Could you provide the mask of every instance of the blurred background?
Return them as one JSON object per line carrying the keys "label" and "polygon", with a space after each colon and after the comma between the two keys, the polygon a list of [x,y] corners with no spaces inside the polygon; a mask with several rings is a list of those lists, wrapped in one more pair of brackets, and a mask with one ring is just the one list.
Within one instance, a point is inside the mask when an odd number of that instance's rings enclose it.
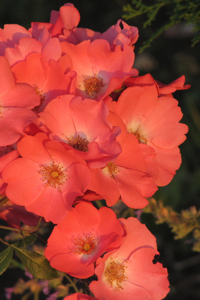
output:
{"label": "blurred background", "polygon": [[[135,48],[136,57],[134,67],[138,69],[141,75],[149,73],[157,80],[166,84],[173,81],[182,75],[185,75],[187,84],[191,84],[191,89],[183,91],[178,91],[173,95],[178,101],[184,115],[182,122],[189,126],[189,131],[186,142],[180,146],[183,161],[181,167],[172,181],[168,186],[160,188],[155,197],[156,200],[162,199],[165,205],[171,205],[175,211],[179,212],[192,206],[200,210],[200,43],[191,48],[191,40],[195,34],[192,30],[192,24],[186,25],[182,23],[172,28],[165,32],[154,41],[151,46],[139,54],[139,49],[146,40],[154,33],[156,29],[163,25],[167,19],[165,15],[165,9],[162,10],[151,27],[143,28],[143,24],[146,20],[146,14],[126,21],[130,25],[138,27],[140,36]],[[168,268],[169,274],[169,280],[171,284],[171,293],[165,298],[168,300],[200,300],[200,253],[192,251],[192,234],[181,240],[174,240],[173,235],[170,229],[166,224],[156,225],[154,217],[149,214],[142,214],[142,220],[157,238],[159,250],[161,254],[161,262]],[[30,28],[30,23],[36,21],[45,22],[49,22],[51,10],[58,10],[66,2],[62,0],[1,0],[0,5],[0,27],[3,28],[4,24],[20,24],[26,28]],[[83,1],[75,0],[72,2],[79,11],[81,15],[81,20],[79,26],[89,28],[96,31],[103,32],[116,23],[118,19],[122,18],[123,12],[123,6],[132,2],[128,0],[100,0],[102,1],[88,0]],[[14,271],[7,270],[0,279],[0,300],[6,299],[4,293],[4,288],[12,286],[17,280],[19,276],[24,277],[23,272],[19,273],[14,268]],[[13,295],[11,299],[21,299],[19,296]],[[150,5],[156,1],[149,1]]]}

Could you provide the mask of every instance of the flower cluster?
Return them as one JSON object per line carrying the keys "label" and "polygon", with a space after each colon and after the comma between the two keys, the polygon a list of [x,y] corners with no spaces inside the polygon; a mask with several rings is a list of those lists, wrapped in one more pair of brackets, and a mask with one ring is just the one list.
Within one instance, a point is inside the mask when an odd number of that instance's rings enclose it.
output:
{"label": "flower cluster", "polygon": [[[24,222],[35,223],[39,215],[56,225],[48,241],[45,255],[50,262],[51,266],[78,278],[87,278],[95,274],[99,281],[92,281],[89,287],[96,298],[102,300],[119,299],[144,299],[159,300],[164,298],[169,290],[166,269],[159,263],[153,263],[154,256],[158,254],[154,236],[136,218],[118,219],[112,209],[108,208],[121,200],[130,208],[139,209],[144,208],[148,203],[147,198],[152,196],[159,186],[167,185],[172,179],[181,163],[181,155],[178,147],[184,140],[188,129],[186,125],[181,123],[182,113],[177,101],[171,94],[177,90],[189,88],[184,83],[184,75],[167,86],[157,81],[149,74],[140,77],[137,70],[132,67],[135,59],[134,44],[138,38],[138,30],[120,20],[104,33],[95,32],[89,29],[79,28],[80,14],[72,4],[68,3],[61,7],[59,12],[53,10],[49,23],[32,23],[29,31],[18,25],[5,25],[4,29],[0,29],[0,163],[0,193],[11,200],[0,209],[0,217],[17,227],[19,223],[18,216]],[[99,199],[105,199],[107,206],[97,209],[92,202]],[[64,299],[94,299],[90,296],[75,294]],[[9,216],[11,209],[13,215]],[[27,217],[21,218],[26,213]]]}

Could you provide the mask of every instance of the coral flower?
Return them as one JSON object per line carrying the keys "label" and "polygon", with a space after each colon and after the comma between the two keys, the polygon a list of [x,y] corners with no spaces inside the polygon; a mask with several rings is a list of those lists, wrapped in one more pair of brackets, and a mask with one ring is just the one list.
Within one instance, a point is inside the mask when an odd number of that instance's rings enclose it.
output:
{"label": "coral flower", "polygon": [[19,84],[15,83],[14,75],[11,70],[8,62],[6,58],[0,56],[0,63],[1,67],[0,74],[0,146],[5,146],[10,145],[18,141],[18,140],[24,133],[25,128],[32,122],[36,120],[36,116],[34,112],[30,110],[35,106],[39,104],[39,96],[35,92],[33,88],[28,84]]}
{"label": "coral flower", "polygon": [[91,182],[89,189],[102,196],[106,201],[108,206],[112,206],[119,200],[120,196],[123,202],[128,206],[132,208],[144,208],[148,203],[146,197],[150,197],[156,192],[157,188],[151,177],[146,171],[145,162],[136,137],[126,131],[126,128],[119,116],[111,112],[108,119],[114,125],[118,125],[120,128],[122,133],[117,137],[117,141],[121,144],[122,151],[116,159],[110,160],[104,168],[91,169]]}
{"label": "coral flower", "polygon": [[[117,109],[116,110],[127,127],[127,131],[136,136],[141,146],[141,150],[145,156],[148,146],[155,152],[155,157],[151,162],[146,159],[148,172],[154,179],[155,183],[160,186],[168,184],[175,174],[175,171],[180,167],[181,161],[181,156],[178,147],[186,139],[185,134],[187,133],[188,129],[187,125],[179,123],[183,115],[176,99],[175,100],[172,96],[158,97],[158,90],[154,84],[144,86],[135,86],[127,88],[120,96],[116,105]],[[152,170],[153,163],[154,165]]]}
{"label": "coral flower", "polygon": [[84,41],[77,45],[75,45],[65,42],[61,43],[63,53],[68,54],[72,60],[73,68],[77,73],[76,94],[81,96],[84,98],[91,98],[99,101],[107,96],[114,90],[118,88],[122,85],[123,80],[131,75],[136,75],[138,74],[137,70],[133,70],[132,68],[134,60],[134,53],[130,46],[124,45],[123,52],[120,45],[115,47],[114,51],[111,51],[110,44],[105,40],[97,39],[92,42],[90,40]]}
{"label": "coral flower", "polygon": [[26,61],[22,61],[16,64],[12,68],[12,70],[18,83],[27,83],[31,85],[34,89],[36,93],[40,96],[40,105],[35,107],[35,111],[38,112],[42,111],[50,101],[60,95],[64,94],[69,93],[70,89],[70,85],[71,81],[69,77],[63,73],[61,67],[56,61],[52,60],[48,63],[42,60],[42,55],[38,53],[34,53],[27,56]]}
{"label": "coral flower", "polygon": [[44,217],[46,221],[51,221],[56,223],[62,220],[71,208],[73,202],[77,196],[82,196],[88,187],[90,180],[90,176],[89,171],[85,164],[81,159],[77,157],[69,150],[64,149],[58,142],[50,141],[45,134],[39,133],[35,136],[26,136],[17,145],[19,153],[23,157],[14,160],[4,169],[2,175],[3,179],[8,185],[6,191],[7,197],[15,204],[23,206],[29,211]]}
{"label": "coral flower", "polygon": [[164,298],[169,291],[169,283],[167,277],[167,270],[163,268],[160,263],[153,263],[154,256],[158,254],[155,237],[149,232],[145,225],[141,224],[137,219],[131,217],[128,220],[120,219],[125,228],[127,234],[123,243],[120,248],[115,251],[106,254],[102,259],[100,258],[97,262],[97,266],[94,273],[98,276],[98,281],[93,281],[89,286],[95,297],[102,300],[119,300],[123,299],[130,300],[160,300]]}
{"label": "coral flower", "polygon": [[103,207],[98,210],[90,203],[82,202],[77,204],[73,210],[68,213],[64,220],[55,226],[53,231],[48,240],[48,244],[44,254],[50,262],[51,266],[72,276],[80,278],[86,278],[92,276],[94,273],[94,262],[105,252],[118,248],[121,244],[124,231],[114,212],[110,208]]}
{"label": "coral flower", "polygon": [[72,95],[63,95],[51,101],[46,108],[40,115],[43,122],[52,133],[51,138],[65,143],[67,147],[73,149],[74,153],[83,159],[86,160],[88,165],[93,168],[105,166],[109,160],[116,157],[121,151],[121,147],[115,140],[116,136],[119,135],[120,131],[119,127],[111,125],[106,119],[109,112],[107,107],[104,102],[98,102],[87,98],[83,100],[81,97],[75,97]]}

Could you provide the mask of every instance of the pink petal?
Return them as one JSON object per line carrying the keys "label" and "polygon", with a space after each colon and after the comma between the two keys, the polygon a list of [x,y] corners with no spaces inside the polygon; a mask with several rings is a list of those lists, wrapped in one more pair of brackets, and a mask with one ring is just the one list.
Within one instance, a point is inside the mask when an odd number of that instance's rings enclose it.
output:
{"label": "pink petal", "polygon": [[14,88],[15,84],[14,76],[13,75],[9,64],[6,58],[2,56],[0,56],[0,63],[1,67],[0,78],[0,95],[1,97],[9,92]]}
{"label": "pink petal", "polygon": [[2,118],[0,118],[0,146],[4,146],[12,144],[18,141],[22,134],[23,135],[26,128],[30,123],[35,121],[37,117],[34,112],[31,111],[27,109],[21,108],[3,108]]}
{"label": "pink petal", "polygon": [[44,145],[44,144],[46,140],[47,142],[48,138],[44,133],[39,133],[34,136],[27,136],[25,137],[17,144],[18,150],[22,156],[31,160],[39,164],[47,164],[52,162],[52,160],[49,154],[45,148]]}
{"label": "pink petal", "polygon": [[36,163],[25,158],[18,158],[10,163],[3,171],[2,174],[3,180],[8,183],[7,187],[6,192],[7,197],[14,203],[18,205],[26,206],[35,201],[42,192],[44,188],[43,181],[42,183],[41,176],[38,171],[39,167]]}
{"label": "pink petal", "polygon": [[164,97],[160,97],[155,108],[148,116],[144,122],[143,125],[147,133],[147,139],[157,146],[163,148],[170,149],[175,147],[183,143],[186,138],[185,135],[187,133],[188,129],[187,125],[178,123],[182,117],[182,113],[180,107],[178,107],[178,102],[174,98]]}
{"label": "pink petal", "polygon": [[148,202],[145,198],[152,196],[156,191],[157,187],[153,181],[151,177],[144,173],[137,170],[127,169],[120,167],[119,168],[119,173],[116,174],[116,180],[120,194],[121,194],[122,201],[128,206],[135,209],[144,208],[148,203]]}
{"label": "pink petal", "polygon": [[27,210],[35,213],[44,217],[47,222],[52,221],[50,222],[56,223],[60,222],[66,215],[68,211],[64,203],[64,201],[61,193],[58,189],[51,187],[43,187],[43,191],[42,192],[37,199],[31,203],[26,205],[25,206]]}

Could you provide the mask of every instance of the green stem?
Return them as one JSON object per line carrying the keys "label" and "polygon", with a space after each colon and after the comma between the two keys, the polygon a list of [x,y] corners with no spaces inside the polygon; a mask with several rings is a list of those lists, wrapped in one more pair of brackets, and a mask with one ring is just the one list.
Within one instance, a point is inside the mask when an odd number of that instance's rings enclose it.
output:
{"label": "green stem", "polygon": [[0,237],[0,241],[4,244],[8,246],[10,246],[10,244],[9,244],[2,239]]}
{"label": "green stem", "polygon": [[0,225],[0,229],[9,230],[19,232],[23,235],[23,231],[25,233],[33,233],[37,231],[40,227],[41,222],[42,218],[41,216],[38,223],[34,228],[30,230],[24,229],[25,230],[21,229],[18,229],[13,227],[3,226]]}
{"label": "green stem", "polygon": [[74,282],[70,277],[71,276],[69,276],[65,273],[64,275],[70,283],[71,285],[74,289],[76,293],[80,293],[79,292],[78,288],[77,288],[75,283]]}
{"label": "green stem", "polygon": [[42,217],[40,217],[40,218],[37,225],[36,224],[36,228],[35,226],[31,231],[30,229],[29,233],[32,233],[38,230],[40,227],[42,219]]}
{"label": "green stem", "polygon": [[12,227],[4,226],[0,226],[0,229],[10,230],[14,231],[21,232],[21,229],[14,228]]}

